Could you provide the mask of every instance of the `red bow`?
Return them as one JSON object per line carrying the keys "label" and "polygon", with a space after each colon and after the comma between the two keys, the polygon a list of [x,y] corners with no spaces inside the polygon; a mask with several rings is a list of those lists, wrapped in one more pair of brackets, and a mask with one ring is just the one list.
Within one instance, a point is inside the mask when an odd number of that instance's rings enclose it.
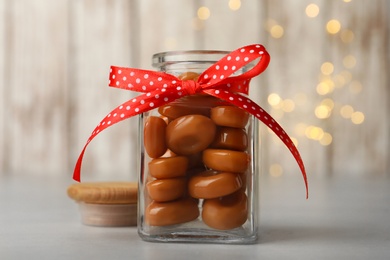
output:
{"label": "red bow", "polygon": [[[92,139],[99,133],[108,127],[123,120],[169,103],[179,98],[197,93],[204,93],[219,98],[245,110],[260,120],[276,134],[283,142],[287,146],[299,165],[304,179],[306,190],[306,199],[308,196],[308,186],[305,168],[299,152],[289,137],[282,128],[270,115],[254,102],[240,93],[247,95],[250,80],[265,70],[269,63],[270,57],[268,53],[262,45],[257,44],[243,47],[229,53],[202,73],[197,81],[189,80],[183,81],[176,77],[167,73],[129,68],[111,66],[109,86],[129,90],[145,93],[124,103],[116,108],[104,118],[94,130],[89,138],[80,155],[75,166],[73,178],[77,181],[80,181],[80,174],[82,161],[86,148]],[[249,70],[238,76],[230,76],[235,72],[241,69],[255,60],[255,65]]]}

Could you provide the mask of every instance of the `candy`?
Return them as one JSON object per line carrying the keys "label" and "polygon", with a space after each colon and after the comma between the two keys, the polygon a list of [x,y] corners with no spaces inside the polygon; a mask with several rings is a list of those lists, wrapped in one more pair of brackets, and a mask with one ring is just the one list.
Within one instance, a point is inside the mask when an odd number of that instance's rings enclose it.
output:
{"label": "candy", "polygon": [[169,179],[156,180],[146,183],[147,191],[151,199],[156,201],[161,202],[171,201],[179,198],[183,196],[186,190],[186,182],[185,178],[173,178]]}
{"label": "candy", "polygon": [[160,117],[151,116],[146,119],[146,122],[144,128],[144,146],[147,153],[151,158],[157,158],[161,156],[166,152],[167,148],[165,142],[166,122]]}
{"label": "candy", "polygon": [[229,149],[233,150],[244,151],[247,149],[248,143],[248,138],[245,130],[244,129],[228,127],[219,127],[217,131],[215,140],[214,141],[211,146],[214,148],[225,149]]}
{"label": "candy", "polygon": [[177,154],[184,155],[190,155],[195,154],[203,150],[209,146],[214,139],[215,134],[216,130],[216,126],[210,118],[200,115],[186,115],[178,118],[169,123],[166,130],[166,141],[168,148]]}
{"label": "candy", "polygon": [[213,228],[221,230],[227,230],[239,227],[245,223],[247,219],[248,210],[247,201],[247,197],[245,193],[241,191],[236,192],[236,193],[220,198],[211,199],[205,200],[203,204],[202,219],[204,223]]}
{"label": "candy", "polygon": [[239,128],[243,128],[245,127],[247,123],[249,118],[249,114],[245,111],[237,107],[233,106],[217,106],[219,107],[212,108],[211,111],[211,118],[217,125],[224,126]]}
{"label": "candy", "polygon": [[192,177],[189,181],[188,185],[189,193],[192,197],[202,199],[207,199],[216,198],[231,194],[241,188],[242,184],[242,181],[239,174],[228,172],[222,172],[220,173],[212,171],[206,171]]}
{"label": "candy", "polygon": [[158,179],[162,179],[180,177],[184,177],[186,174],[187,169],[189,161],[188,157],[182,156],[176,156],[174,157],[163,158],[153,159],[149,164],[149,171],[150,175]]}
{"label": "candy", "polygon": [[206,166],[214,170],[221,171],[243,173],[247,170],[249,164],[250,158],[246,152],[242,152],[229,150],[215,149],[207,149],[203,151],[203,161]]}
{"label": "candy", "polygon": [[198,218],[199,214],[198,201],[192,198],[186,198],[170,202],[158,202],[154,201],[149,204],[145,211],[145,220],[149,225],[154,226],[164,226],[178,224],[188,222]]}

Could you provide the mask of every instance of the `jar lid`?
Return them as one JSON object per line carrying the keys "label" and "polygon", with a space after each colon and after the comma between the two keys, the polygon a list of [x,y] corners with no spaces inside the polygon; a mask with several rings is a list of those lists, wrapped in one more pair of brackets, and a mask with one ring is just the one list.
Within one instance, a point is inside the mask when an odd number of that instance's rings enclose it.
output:
{"label": "jar lid", "polygon": [[68,196],[78,202],[81,202],[93,204],[137,204],[137,182],[96,182],[94,183],[80,183],[74,184],[68,187],[67,192]]}

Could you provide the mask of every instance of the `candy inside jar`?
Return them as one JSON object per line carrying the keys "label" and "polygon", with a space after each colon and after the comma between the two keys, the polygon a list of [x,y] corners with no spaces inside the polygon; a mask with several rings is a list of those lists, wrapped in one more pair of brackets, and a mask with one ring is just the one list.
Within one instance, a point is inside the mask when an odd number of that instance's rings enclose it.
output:
{"label": "candy inside jar", "polygon": [[[228,243],[244,243],[253,242],[257,236],[257,188],[253,185],[256,178],[254,155],[256,147],[257,133],[255,122],[249,113],[221,99],[203,93],[186,96],[143,114],[140,118],[140,131],[143,135],[141,143],[141,155],[140,198],[139,233],[144,240],[153,241],[178,241]],[[180,80],[196,80],[200,73],[192,71],[187,71],[177,75]]]}

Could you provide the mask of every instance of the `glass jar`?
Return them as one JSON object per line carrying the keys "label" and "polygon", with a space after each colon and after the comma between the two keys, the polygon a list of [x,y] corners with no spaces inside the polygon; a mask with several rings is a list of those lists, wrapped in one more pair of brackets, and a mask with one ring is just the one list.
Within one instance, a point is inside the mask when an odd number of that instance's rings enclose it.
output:
{"label": "glass jar", "polygon": [[[196,94],[184,97],[140,115],[139,132],[141,136],[139,146],[140,151],[138,213],[138,232],[142,239],[148,241],[173,242],[217,243],[229,243],[246,244],[256,242],[258,227],[258,178],[259,140],[257,120],[247,112],[223,100],[204,94]],[[199,74],[228,53],[221,51],[187,51],[158,53],[153,56],[153,66],[160,71],[172,74],[183,80],[196,80]],[[249,69],[250,65],[234,73],[238,75]]]}

